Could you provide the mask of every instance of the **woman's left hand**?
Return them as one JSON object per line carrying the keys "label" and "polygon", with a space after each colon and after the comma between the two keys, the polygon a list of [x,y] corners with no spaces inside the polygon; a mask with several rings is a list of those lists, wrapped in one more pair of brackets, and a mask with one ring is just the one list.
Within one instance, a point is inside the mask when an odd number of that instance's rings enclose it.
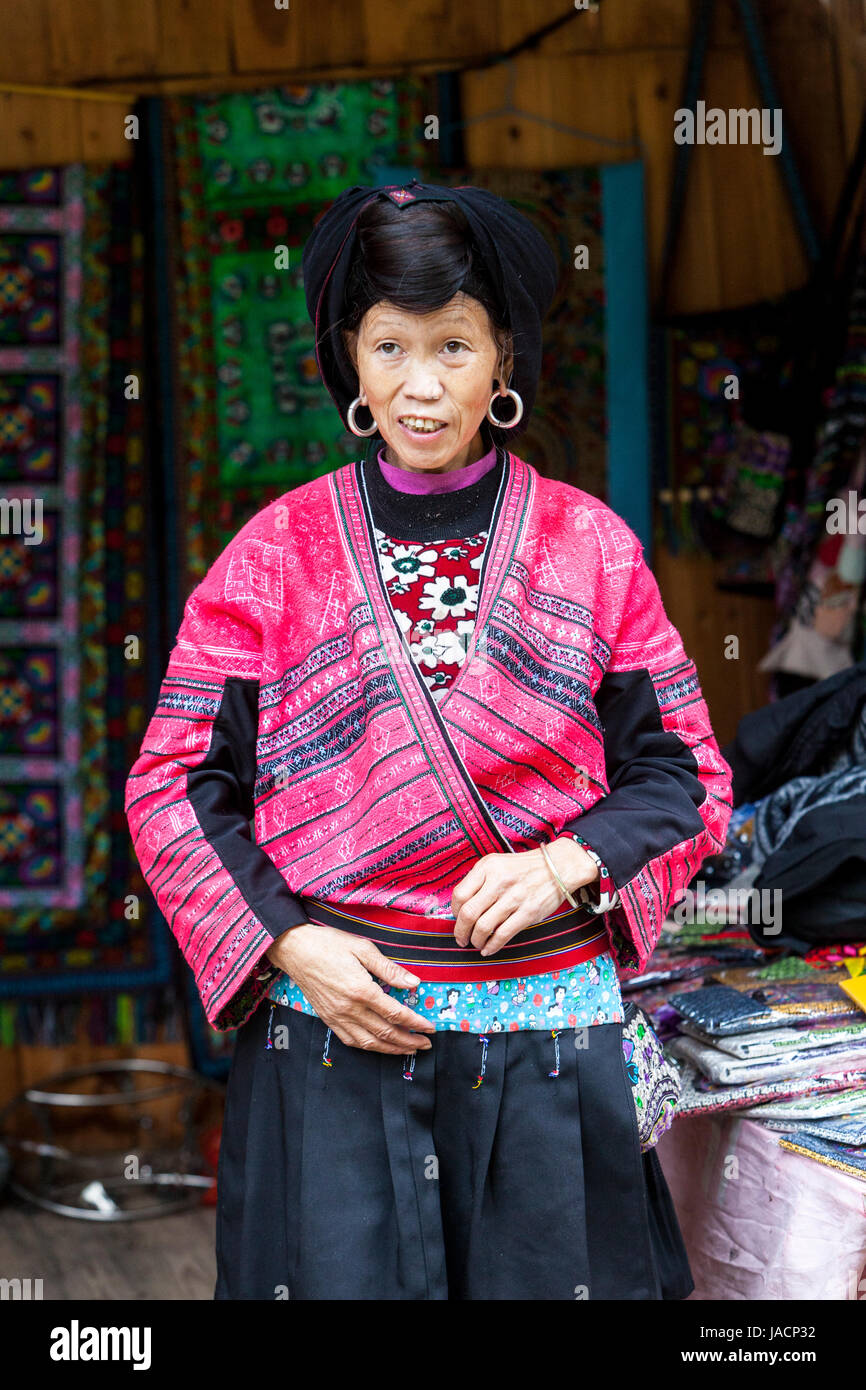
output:
{"label": "woman's left hand", "polygon": [[[452,908],[456,918],[454,936],[459,946],[472,945],[484,956],[495,954],[522,930],[543,920],[557,910],[565,900],[540,850],[513,853],[494,853],[482,857],[456,886],[452,895]],[[598,867],[581,846],[569,837],[562,837],[545,847],[565,886],[572,892],[598,879]]]}

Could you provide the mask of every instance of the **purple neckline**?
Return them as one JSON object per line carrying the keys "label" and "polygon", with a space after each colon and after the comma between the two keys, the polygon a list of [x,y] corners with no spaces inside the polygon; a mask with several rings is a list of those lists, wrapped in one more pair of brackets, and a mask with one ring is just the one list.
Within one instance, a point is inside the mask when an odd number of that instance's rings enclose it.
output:
{"label": "purple neckline", "polygon": [[405,493],[419,495],[453,492],[478,482],[496,463],[496,450],[493,446],[483,457],[474,463],[457,470],[444,473],[413,473],[386,461],[382,451],[377,455],[383,477],[388,484],[396,490]]}

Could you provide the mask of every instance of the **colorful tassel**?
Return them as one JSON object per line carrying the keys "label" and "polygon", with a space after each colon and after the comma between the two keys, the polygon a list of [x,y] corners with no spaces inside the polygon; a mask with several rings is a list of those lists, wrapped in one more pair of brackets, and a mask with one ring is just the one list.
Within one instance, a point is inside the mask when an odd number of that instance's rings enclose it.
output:
{"label": "colorful tassel", "polygon": [[272,1027],[275,1009],[276,1005],[271,1002],[268,1023],[266,1049],[272,1049],[273,1045],[272,1036]]}
{"label": "colorful tassel", "polygon": [[327,1067],[332,1067],[333,1063],[328,1054],[329,1050],[332,1030],[328,1028],[322,1057],[323,1065]]}
{"label": "colorful tassel", "polygon": [[409,1081],[414,1081],[413,1073],[415,1066],[416,1054],[407,1054],[404,1063],[403,1079]]}
{"label": "colorful tassel", "polygon": [[479,1035],[478,1039],[482,1046],[482,1052],[481,1069],[472,1088],[477,1090],[483,1082],[486,1069],[486,1062],[489,1039],[486,1035]]}
{"label": "colorful tassel", "polygon": [[552,1037],[554,1041],[555,1053],[555,1070],[548,1073],[549,1077],[554,1078],[558,1077],[560,1073],[560,1055],[558,1038],[561,1030],[552,1030]]}

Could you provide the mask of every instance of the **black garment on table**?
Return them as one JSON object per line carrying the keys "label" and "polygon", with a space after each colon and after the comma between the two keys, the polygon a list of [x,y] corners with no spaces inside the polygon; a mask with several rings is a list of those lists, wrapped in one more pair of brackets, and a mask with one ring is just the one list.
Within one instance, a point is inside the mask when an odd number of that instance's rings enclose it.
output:
{"label": "black garment on table", "polygon": [[219,1300],[570,1300],[686,1298],[694,1286],[673,1206],[657,1157],[640,1153],[636,1116],[622,1049],[622,1024],[594,1025],[584,1031],[587,1047],[576,1048],[573,1028],[559,1033],[559,1076],[554,1039],[548,1030],[491,1033],[480,1086],[483,1046],[478,1035],[451,1031],[434,1034],[432,1050],[417,1055],[411,1080],[404,1079],[408,1059],[346,1047],[315,1017],[265,1001],[239,1031],[233,1058],[218,1172],[217,1252]]}
{"label": "black garment on table", "polygon": [[[757,892],[779,892],[782,909],[782,931],[768,935],[759,919],[746,922],[751,936],[760,945],[804,954],[816,945],[866,940],[866,794],[858,794],[834,801],[824,801],[798,817],[795,828],[762,865],[753,885]],[[866,785],[866,767],[862,776]]]}
{"label": "black garment on table", "polygon": [[[866,662],[861,662],[742,718],[733,742],[721,751],[732,768],[735,806],[750,800],[764,804],[756,813],[758,829],[766,842],[769,827],[775,844],[763,861],[752,885],[757,892],[781,893],[782,930],[767,932],[759,915],[750,911],[746,924],[753,939],[762,946],[804,953],[816,945],[861,940],[866,936],[866,764],[861,763],[862,741],[854,743],[855,730],[863,718],[866,699]],[[829,768],[840,761],[849,765],[837,770],[838,796],[832,781],[828,787]]]}
{"label": "black garment on table", "polygon": [[866,661],[851,665],[835,675],[745,715],[739,722],[735,738],[721,750],[733,773],[734,806],[760,800],[794,777],[819,774],[827,763],[846,743],[866,696]]}

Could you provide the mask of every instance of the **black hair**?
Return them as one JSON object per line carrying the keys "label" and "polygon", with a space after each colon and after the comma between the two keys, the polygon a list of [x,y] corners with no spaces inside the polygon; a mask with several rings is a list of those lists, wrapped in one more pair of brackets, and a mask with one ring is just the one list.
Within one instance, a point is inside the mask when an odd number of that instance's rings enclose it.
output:
{"label": "black hair", "polygon": [[407,312],[428,313],[443,307],[459,292],[478,300],[488,313],[501,352],[505,347],[509,332],[507,314],[476,250],[465,214],[455,202],[421,202],[400,209],[384,197],[371,202],[359,215],[357,223],[358,238],[345,290],[345,314],[340,326],[347,332],[355,332],[368,309],[383,300]]}

